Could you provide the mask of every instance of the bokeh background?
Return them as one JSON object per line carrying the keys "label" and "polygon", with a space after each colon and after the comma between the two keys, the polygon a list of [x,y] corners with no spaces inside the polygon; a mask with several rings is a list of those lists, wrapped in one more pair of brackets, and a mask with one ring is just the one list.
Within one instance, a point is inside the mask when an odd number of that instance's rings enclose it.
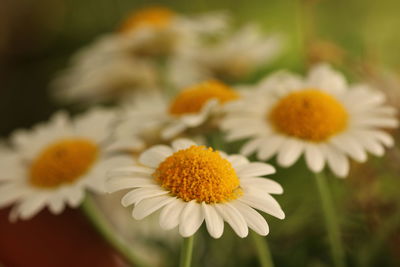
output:
{"label": "bokeh background", "polygon": [[[364,80],[386,92],[392,105],[400,107],[400,12],[400,1],[396,0],[227,0],[176,0],[172,1],[94,0],[0,0],[0,140],[7,137],[15,128],[30,127],[35,123],[46,119],[61,106],[51,101],[49,90],[49,83],[56,73],[65,68],[71,55],[83,46],[89,44],[100,35],[115,30],[123,18],[135,8],[151,5],[164,5],[181,13],[201,13],[210,10],[228,10],[236,19],[238,24],[253,21],[261,25],[266,32],[282,32],[287,40],[284,56],[248,81],[254,81],[263,74],[278,68],[285,68],[302,72],[311,64],[320,61],[328,61],[347,74],[350,80]],[[344,188],[342,181],[331,179],[331,185],[334,192],[344,230],[343,234],[350,266],[400,266],[400,185],[399,148],[392,149],[384,158],[371,158],[366,165],[353,165],[351,177]],[[320,216],[310,206],[315,206],[316,189],[308,174],[300,171],[303,167],[301,162],[290,170],[281,170],[280,177],[297,176],[282,181],[287,194],[294,196],[289,200],[280,199],[289,217],[284,226],[279,222],[271,221],[270,244],[277,266],[329,266],[329,252],[324,239],[324,232]],[[202,247],[197,257],[198,266],[253,266],[257,263],[249,247],[224,247],[236,237],[230,234],[206,247]],[[8,251],[4,252],[7,243],[0,233],[0,263]],[[239,260],[222,258],[217,255],[222,252],[227,256],[237,253]],[[14,243],[16,247],[23,247],[25,242],[23,234]],[[3,232],[5,225],[6,211],[1,211]],[[87,227],[74,217],[84,233]],[[97,251],[108,251],[107,245],[102,247]],[[91,238],[89,244],[101,242]]]}

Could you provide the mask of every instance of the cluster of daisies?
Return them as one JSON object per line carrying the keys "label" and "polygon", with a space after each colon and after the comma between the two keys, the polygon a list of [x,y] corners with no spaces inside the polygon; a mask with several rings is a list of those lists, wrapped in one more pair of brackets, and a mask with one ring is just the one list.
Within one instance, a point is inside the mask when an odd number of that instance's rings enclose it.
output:
{"label": "cluster of daisies", "polygon": [[[232,31],[228,15],[217,13],[191,17],[179,15],[166,8],[154,7],[138,11],[128,18],[115,33],[108,34],[81,51],[74,57],[69,68],[58,76],[53,84],[55,94],[60,100],[89,105],[102,101],[115,103],[109,108],[92,107],[85,113],[73,118],[64,112],[57,112],[48,122],[39,124],[30,130],[17,130],[11,136],[7,145],[0,150],[0,207],[11,206],[10,219],[29,219],[46,207],[54,214],[60,214],[67,206],[75,208],[83,202],[88,191],[100,194],[124,191],[121,202],[124,207],[133,206],[132,217],[139,220],[159,211],[159,224],[164,229],[178,228],[184,238],[195,234],[203,223],[213,238],[222,237],[225,221],[239,237],[246,237],[250,229],[262,236],[269,234],[269,226],[260,211],[283,220],[286,215],[272,195],[284,193],[280,183],[264,176],[273,174],[276,169],[265,161],[274,157],[281,167],[290,167],[303,156],[307,166],[313,173],[323,172],[325,165],[338,177],[346,177],[349,172],[349,159],[361,162],[367,161],[367,153],[382,157],[385,147],[393,146],[394,140],[387,131],[398,126],[395,109],[385,104],[385,95],[363,84],[350,85],[342,74],[325,64],[315,65],[305,77],[282,70],[268,75],[256,84],[235,86],[230,85],[266,64],[277,55],[281,47],[277,37],[266,37],[253,25],[246,25],[238,31]],[[237,154],[229,155],[215,148],[240,140],[242,145]],[[223,143],[215,143],[213,136],[223,133]],[[255,155],[259,162],[250,162],[247,156]]]}

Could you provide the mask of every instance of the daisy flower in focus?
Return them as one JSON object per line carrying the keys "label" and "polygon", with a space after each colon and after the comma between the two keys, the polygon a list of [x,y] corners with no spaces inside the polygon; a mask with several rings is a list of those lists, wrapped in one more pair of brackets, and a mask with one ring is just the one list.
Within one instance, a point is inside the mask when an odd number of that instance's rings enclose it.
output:
{"label": "daisy flower in focus", "polygon": [[172,147],[164,145],[157,145],[147,150],[140,155],[139,160],[140,164],[135,164],[125,167],[112,170],[108,173],[110,178],[107,183],[107,188],[111,192],[127,189],[131,190],[122,199],[122,205],[127,206],[134,204],[132,216],[136,219],[140,220],[161,209],[160,218],[160,226],[165,229],[172,229],[179,226],[179,233],[184,237],[192,236],[197,231],[204,221],[208,231],[212,237],[219,238],[223,233],[225,220],[239,237],[247,237],[249,228],[261,235],[267,235],[269,231],[268,225],[264,218],[255,209],[262,211],[283,220],[284,214],[277,201],[270,194],[281,194],[283,191],[281,186],[273,180],[259,177],[276,172],[272,166],[264,163],[251,163],[244,157],[240,155],[228,155],[203,146],[199,146],[187,139],[179,139],[172,142]]}
{"label": "daisy flower in focus", "polygon": [[282,38],[276,34],[266,36],[255,24],[249,24],[221,38],[213,43],[199,43],[195,50],[194,48],[183,49],[173,58],[168,62],[169,66],[167,70],[169,82],[177,87],[183,87],[196,82],[207,79],[217,79],[229,81],[245,79],[252,73],[258,69],[267,65],[277,58],[282,50]]}
{"label": "daisy flower in focus", "polygon": [[389,147],[393,145],[393,138],[381,129],[398,127],[398,122],[395,117],[396,112],[394,108],[384,105],[385,97],[381,92],[375,91],[363,84],[348,85],[343,75],[335,71],[327,65],[322,64],[314,67],[305,79],[296,75],[284,72],[280,72],[268,78],[260,83],[258,90],[230,106],[227,115],[221,125],[223,129],[227,131],[227,139],[234,140],[249,138],[248,142],[242,147],[241,151],[245,156],[257,152],[258,160],[266,160],[277,154],[277,163],[285,167],[292,166],[303,153],[308,167],[314,172],[320,172],[326,163],[335,174],[340,177],[347,176],[349,169],[348,157],[363,163],[367,158],[367,152],[377,156],[384,155],[384,146]]}
{"label": "daisy flower in focus", "polygon": [[[166,100],[161,94],[151,94],[139,96],[134,103],[126,112],[125,119],[117,128],[117,132],[125,132],[126,134],[121,133],[120,137],[140,132],[151,131],[160,135],[162,139],[168,140],[186,131],[192,130],[195,131],[201,127],[205,129],[208,127],[215,127],[213,120],[219,117],[226,103],[237,99],[239,96],[238,92],[226,85],[216,80],[210,80],[192,86],[183,90],[179,93],[170,101]],[[123,139],[118,142],[125,142]]]}
{"label": "daisy flower in focus", "polygon": [[124,21],[116,32],[106,34],[93,43],[77,52],[73,57],[69,67],[58,75],[52,84],[53,96],[61,102],[75,102],[90,103],[102,101],[117,100],[123,99],[138,90],[153,90],[158,88],[164,76],[162,72],[163,63],[184,47],[193,47],[193,43],[201,42],[213,35],[218,35],[227,25],[227,17],[221,13],[212,13],[199,16],[182,16],[164,7],[148,7],[134,12]]}
{"label": "daisy flower in focus", "polygon": [[106,158],[107,145],[110,141],[110,131],[115,119],[114,111],[97,109],[71,120],[63,111],[55,114],[48,123],[39,124],[31,130],[17,130],[11,137],[11,146],[0,152],[0,208],[14,203],[14,205],[10,213],[10,219],[14,220],[18,218],[29,219],[47,206],[53,214],[58,214],[64,210],[65,206],[76,207],[83,201],[86,189],[96,192],[104,192],[104,174],[106,170],[127,163],[126,158],[117,157],[111,158]]}

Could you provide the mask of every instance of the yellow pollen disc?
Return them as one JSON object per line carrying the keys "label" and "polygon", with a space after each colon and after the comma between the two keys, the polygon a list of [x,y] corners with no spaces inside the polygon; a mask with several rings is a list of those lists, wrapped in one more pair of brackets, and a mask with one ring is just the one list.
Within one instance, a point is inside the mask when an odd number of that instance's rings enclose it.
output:
{"label": "yellow pollen disc", "polygon": [[121,25],[120,32],[130,32],[144,26],[156,28],[160,29],[164,28],[169,25],[172,19],[176,15],[169,9],[164,7],[156,6],[154,7],[144,8],[131,14]]}
{"label": "yellow pollen disc", "polygon": [[333,97],[321,91],[313,89],[308,89],[297,92],[293,92],[279,101],[268,115],[268,118],[279,132],[305,140],[315,142],[321,142],[326,140],[330,137],[340,132],[346,128],[348,119],[348,114],[342,104]]}
{"label": "yellow pollen disc", "polygon": [[162,187],[168,190],[174,195],[185,201],[195,200],[200,203],[202,202],[211,203],[219,203],[234,200],[242,194],[240,187],[240,182],[230,162],[223,158],[218,152],[204,146],[191,146],[191,147],[177,152],[165,159],[159,166],[154,174],[155,179],[160,183]]}
{"label": "yellow pollen disc", "polygon": [[53,188],[65,184],[70,184],[81,178],[90,168],[96,160],[98,153],[98,146],[89,140],[83,139],[65,139],[49,146],[43,150],[33,162],[30,168],[30,174],[29,178],[32,185],[43,188]]}
{"label": "yellow pollen disc", "polygon": [[199,112],[207,101],[211,99],[217,99],[220,103],[224,103],[238,98],[239,96],[235,91],[226,85],[218,81],[212,80],[211,81],[207,81],[186,89],[176,96],[176,97],[172,102],[170,106],[169,112],[174,115],[179,115],[191,113],[195,113]]}

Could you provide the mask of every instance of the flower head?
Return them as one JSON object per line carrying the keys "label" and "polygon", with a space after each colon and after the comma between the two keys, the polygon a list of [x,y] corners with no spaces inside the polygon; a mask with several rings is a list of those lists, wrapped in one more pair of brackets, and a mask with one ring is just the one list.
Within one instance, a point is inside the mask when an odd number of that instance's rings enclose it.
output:
{"label": "flower head", "polygon": [[53,116],[49,123],[39,125],[30,131],[20,130],[14,133],[11,137],[12,147],[3,150],[0,154],[1,161],[0,188],[0,206],[14,205],[10,215],[12,220],[18,217],[25,219],[30,218],[47,206],[51,212],[57,214],[63,211],[66,204],[74,208],[82,202],[86,188],[98,192],[104,192],[104,174],[105,170],[122,163],[127,159],[118,157],[110,159],[106,157],[107,147],[110,140],[110,130],[115,119],[113,111],[97,109],[72,120],[65,113],[60,112]]}
{"label": "flower head", "polygon": [[270,194],[279,194],[283,192],[282,187],[272,180],[260,176],[271,174],[275,171],[272,166],[262,163],[250,163],[245,157],[238,155],[229,156],[224,153],[203,146],[199,146],[187,139],[178,139],[172,143],[172,147],[161,145],[155,146],[142,153],[139,159],[140,164],[133,165],[113,170],[109,172],[108,188],[110,192],[126,189],[132,189],[122,199],[123,206],[135,205],[132,215],[136,219],[142,219],[156,211],[161,209],[160,224],[164,229],[172,229],[179,225],[179,231],[182,236],[187,237],[193,235],[204,221],[211,236],[218,238],[222,235],[225,220],[241,238],[247,236],[249,227],[261,235],[268,235],[268,223],[255,209],[261,210],[283,220],[284,214],[279,205]]}
{"label": "flower head", "polygon": [[366,151],[378,156],[383,155],[385,146],[393,146],[393,138],[381,129],[397,127],[398,123],[395,117],[396,111],[392,108],[384,105],[384,96],[379,92],[375,91],[364,85],[357,85],[349,86],[342,75],[333,70],[329,66],[321,64],[313,68],[306,79],[291,74],[282,72],[275,74],[261,82],[257,90],[228,108],[227,115],[222,124],[222,128],[228,132],[227,138],[231,140],[246,138],[251,138],[242,148],[241,152],[247,155],[257,152],[257,157],[261,160],[266,160],[275,155],[279,164],[286,167],[294,164],[303,153],[308,167],[315,172],[321,172],[326,162],[336,175],[343,177],[347,176],[349,168],[347,156],[361,162],[367,159]]}

